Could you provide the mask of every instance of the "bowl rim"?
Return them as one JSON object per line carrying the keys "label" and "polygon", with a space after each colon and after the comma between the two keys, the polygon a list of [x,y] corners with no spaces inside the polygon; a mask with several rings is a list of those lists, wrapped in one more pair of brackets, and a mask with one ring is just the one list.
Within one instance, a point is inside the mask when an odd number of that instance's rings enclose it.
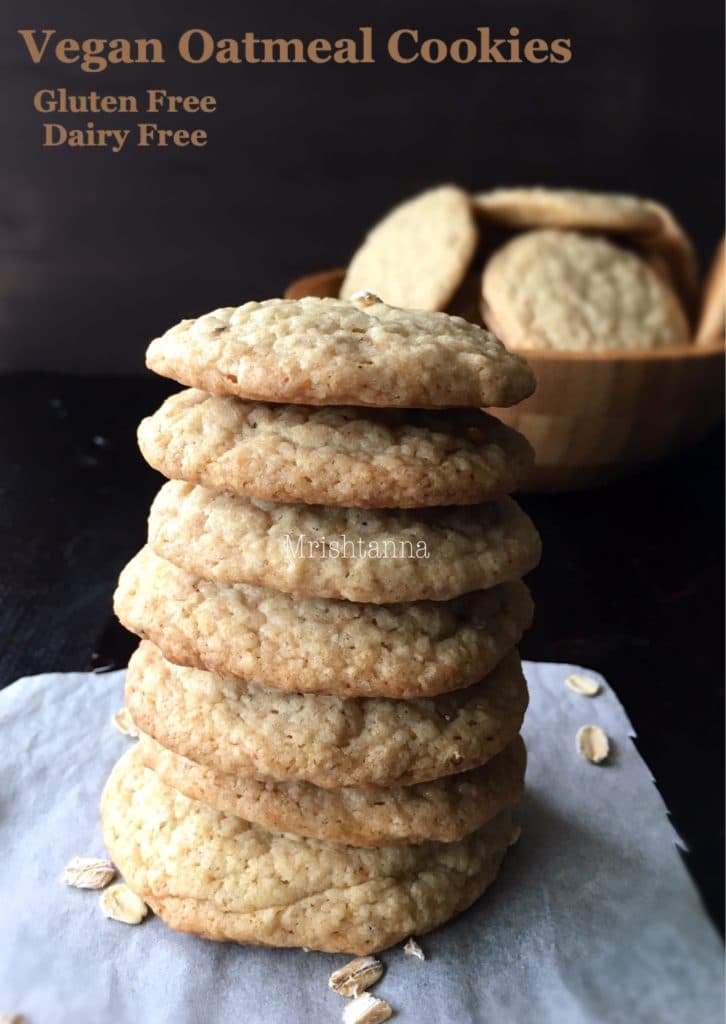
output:
{"label": "bowl rim", "polygon": [[[704,357],[717,357],[726,353],[726,336],[724,340],[706,344],[697,344],[693,343],[647,349],[615,349],[607,351],[565,350],[526,348],[511,348],[528,360],[538,360],[548,362],[587,362],[598,363],[618,361],[627,362],[663,362],[673,359],[681,359],[692,360]],[[285,289],[285,295],[293,288],[311,280],[345,276],[345,267],[333,267],[301,275],[292,280]]]}

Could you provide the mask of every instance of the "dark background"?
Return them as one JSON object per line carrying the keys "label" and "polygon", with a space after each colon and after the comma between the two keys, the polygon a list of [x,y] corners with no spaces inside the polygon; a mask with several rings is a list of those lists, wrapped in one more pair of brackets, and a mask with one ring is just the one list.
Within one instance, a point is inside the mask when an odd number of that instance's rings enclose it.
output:
{"label": "dark background", "polygon": [[[705,264],[723,229],[723,30],[721,4],[488,2],[309,3],[277,2],[154,5],[4,0],[0,59],[3,176],[0,212],[0,686],[25,673],[124,664],[134,643],[111,619],[111,593],[118,570],[143,541],[146,509],[159,481],[135,451],[134,427],[174,386],[143,374],[143,350],[149,339],[182,317],[223,305],[277,294],[298,274],[344,263],[368,226],[397,200],[430,184],[451,180],[472,188],[534,182],[629,191],[653,196],[671,205],[692,234]],[[720,431],[695,448],[618,485],[578,495],[522,498],[543,534],[545,557],[530,582],[538,605],[537,623],[522,646],[525,657],[576,662],[606,673],[632,716],[639,744],[691,853],[686,858],[716,919],[723,914],[723,445]],[[75,92],[138,93],[150,86],[218,96],[218,114],[160,119],[161,124],[208,128],[211,140],[205,150],[103,152],[40,148],[42,116],[31,109],[35,89],[63,87]],[[380,58],[376,66],[189,66],[176,59],[173,42],[184,28],[203,27],[216,35],[348,35],[360,24],[374,25]],[[572,37],[574,58],[569,65],[397,66],[383,57],[384,41],[392,29],[409,25],[446,39],[472,34],[479,23],[503,33],[515,23],[523,36]],[[71,36],[161,36],[170,58],[166,66],[111,68],[99,75],[52,63],[33,66],[15,30],[46,27]],[[136,117],[94,116],[97,126],[124,125]]]}
{"label": "dark background", "polygon": [[[657,2],[559,3],[540,0],[351,2],[273,0],[236,3],[92,3],[88,0],[3,0],[2,123],[4,179],[0,210],[2,261],[0,265],[0,369],[38,368],[80,371],[140,370],[146,341],[185,315],[279,293],[290,279],[308,271],[345,263],[367,227],[397,200],[431,184],[451,180],[474,189],[512,183],[569,184],[642,193],[668,202],[694,235],[703,259],[709,258],[723,227],[723,175],[722,4]],[[35,90],[63,86],[74,92],[136,93],[152,87],[217,96],[217,114],[163,118],[162,124],[208,128],[211,140],[205,150],[100,150],[41,149],[41,122],[48,119],[83,125],[90,117],[41,115],[31,108]],[[176,54],[175,41],[184,29],[201,26],[217,36],[346,36],[362,24],[374,26],[379,58],[375,65],[185,65]],[[473,34],[480,23],[503,35],[515,23],[522,37],[571,37],[574,57],[567,65],[395,65],[385,56],[385,40],[394,28],[413,27],[448,40]],[[16,29],[46,27],[75,38],[159,36],[166,44],[167,64],[112,67],[95,75],[52,61],[33,66]],[[96,126],[125,126],[139,119],[137,115],[96,115]]]}

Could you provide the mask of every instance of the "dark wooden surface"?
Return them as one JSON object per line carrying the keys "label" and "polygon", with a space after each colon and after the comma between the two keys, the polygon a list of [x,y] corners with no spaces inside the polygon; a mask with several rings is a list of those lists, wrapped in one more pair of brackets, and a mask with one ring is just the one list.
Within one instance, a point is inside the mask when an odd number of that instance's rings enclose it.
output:
{"label": "dark wooden surface", "polygon": [[[692,451],[653,468],[631,481],[600,490],[565,496],[525,496],[522,500],[542,532],[545,555],[530,581],[537,603],[536,623],[521,647],[530,659],[570,661],[602,671],[617,690],[634,723],[640,748],[691,851],[686,858],[714,918],[722,923],[723,897],[723,447],[720,431]],[[161,479],[144,464],[135,447],[135,426],[174,386],[149,377],[113,379],[17,375],[0,377],[0,541],[3,545],[0,584],[0,686],[28,673],[124,665],[135,641],[111,620],[111,596],[117,572],[144,540],[146,511]]]}

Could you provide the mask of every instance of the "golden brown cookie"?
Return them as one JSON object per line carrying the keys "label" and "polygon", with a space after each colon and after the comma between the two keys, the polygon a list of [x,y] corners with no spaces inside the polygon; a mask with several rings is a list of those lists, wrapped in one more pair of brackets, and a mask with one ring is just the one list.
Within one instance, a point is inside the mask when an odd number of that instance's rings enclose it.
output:
{"label": "golden brown cookie", "polygon": [[437,412],[265,405],[188,389],[167,399],[158,411],[138,426],[139,445],[146,461],[166,476],[266,501],[332,505],[350,507],[418,507],[480,503],[514,490],[532,466],[532,450],[525,438],[487,414],[474,410]]}
{"label": "golden brown cookie", "polygon": [[361,290],[377,293],[389,304],[426,310],[444,310],[461,283],[474,255],[478,234],[469,196],[457,186],[445,185],[424,192],[398,205],[373,227],[352,259],[341,289],[341,297],[349,298]]}
{"label": "golden brown cookie", "polygon": [[175,481],[167,483],[155,498],[149,517],[149,545],[157,554],[199,577],[226,583],[248,583],[306,597],[325,597],[380,604],[428,599],[443,600],[520,578],[535,567],[539,557],[541,543],[531,522],[515,502],[508,498],[474,507],[408,511],[361,510],[319,506],[275,504],[251,500]]}
{"label": "golden brown cookie", "polygon": [[297,598],[272,590],[244,584],[224,584],[203,580],[158,557],[147,546],[122,571],[114,598],[115,611],[122,624],[140,637],[152,640],[172,662],[239,676],[275,688],[300,692],[330,693],[342,697],[360,696],[421,697],[456,689],[482,678],[510,649],[530,623],[532,608],[528,591],[522,583],[510,583],[443,602],[420,602],[388,605],[360,604],[342,600]]}
{"label": "golden brown cookie", "polygon": [[412,786],[395,788],[351,787],[324,789],[303,781],[278,782],[224,773],[169,751],[149,736],[142,734],[139,746],[140,759],[165,783],[192,799],[270,829],[326,841],[362,847],[456,841],[474,831],[519,800],[523,789],[526,755],[524,744],[519,737],[481,768]]}
{"label": "golden brown cookie", "polygon": [[382,698],[341,699],[333,696],[277,691],[234,677],[178,666],[167,661],[153,644],[144,641],[130,660],[126,684],[126,703],[137,726],[169,750],[226,775],[284,782],[302,780],[324,789],[410,786],[479,767],[504,749],[518,734],[528,701],[527,688],[516,653],[509,654],[488,676],[470,687],[437,697],[401,701]]}
{"label": "golden brown cookie", "polygon": [[661,227],[660,217],[648,200],[629,195],[563,188],[559,189],[537,186],[501,188],[477,194],[473,200],[476,212],[485,219],[514,228],[555,228],[610,233],[656,233]]}
{"label": "golden brown cookie", "polygon": [[468,907],[494,880],[512,835],[511,818],[506,811],[459,842],[365,848],[331,844],[271,831],[188,798],[162,782],[152,770],[142,765],[137,748],[123,756],[111,773],[102,798],[103,835],[111,857],[127,883],[170,927],[211,939],[269,946],[300,946],[332,952],[370,953],[431,929]]}
{"label": "golden brown cookie", "polygon": [[649,201],[649,206],[658,219],[658,229],[633,239],[636,248],[645,258],[655,266],[663,269],[691,322],[695,322],[700,295],[700,288],[698,264],[693,244],[685,230],[670,210],[663,205],[654,201]]}
{"label": "golden brown cookie", "polygon": [[534,390],[534,376],[522,357],[508,352],[497,338],[484,328],[440,312],[397,308],[367,294],[353,301],[331,298],[274,299],[216,310],[193,320],[183,321],[152,342],[147,351],[147,366],[157,373],[198,389],[257,401],[313,405],[433,408],[461,406],[507,406],[522,400]]}
{"label": "golden brown cookie", "polygon": [[683,344],[689,341],[690,329],[677,297],[664,281],[640,257],[602,238],[565,231],[543,230],[522,233],[497,251],[486,265],[483,278],[483,313],[511,346],[526,349],[552,349],[570,351],[630,350]]}
{"label": "golden brown cookie", "polygon": [[726,331],[726,260],[725,241],[722,239],[716,252],[704,289],[702,307],[695,340],[697,345],[705,345],[723,342]]}

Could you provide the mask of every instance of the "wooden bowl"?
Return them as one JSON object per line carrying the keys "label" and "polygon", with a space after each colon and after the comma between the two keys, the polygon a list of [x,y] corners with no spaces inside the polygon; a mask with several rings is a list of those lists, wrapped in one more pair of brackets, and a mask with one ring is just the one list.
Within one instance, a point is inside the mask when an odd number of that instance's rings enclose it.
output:
{"label": "wooden bowl", "polygon": [[[536,451],[535,469],[523,488],[529,491],[564,491],[601,485],[631,475],[641,467],[696,442],[722,419],[724,411],[724,343],[712,345],[688,345],[662,349],[606,353],[530,351],[524,353],[538,380],[535,394],[515,407],[492,410],[494,414],[526,436]],[[303,277],[291,283],[285,294],[288,298],[337,296],[345,273],[336,268]]]}

